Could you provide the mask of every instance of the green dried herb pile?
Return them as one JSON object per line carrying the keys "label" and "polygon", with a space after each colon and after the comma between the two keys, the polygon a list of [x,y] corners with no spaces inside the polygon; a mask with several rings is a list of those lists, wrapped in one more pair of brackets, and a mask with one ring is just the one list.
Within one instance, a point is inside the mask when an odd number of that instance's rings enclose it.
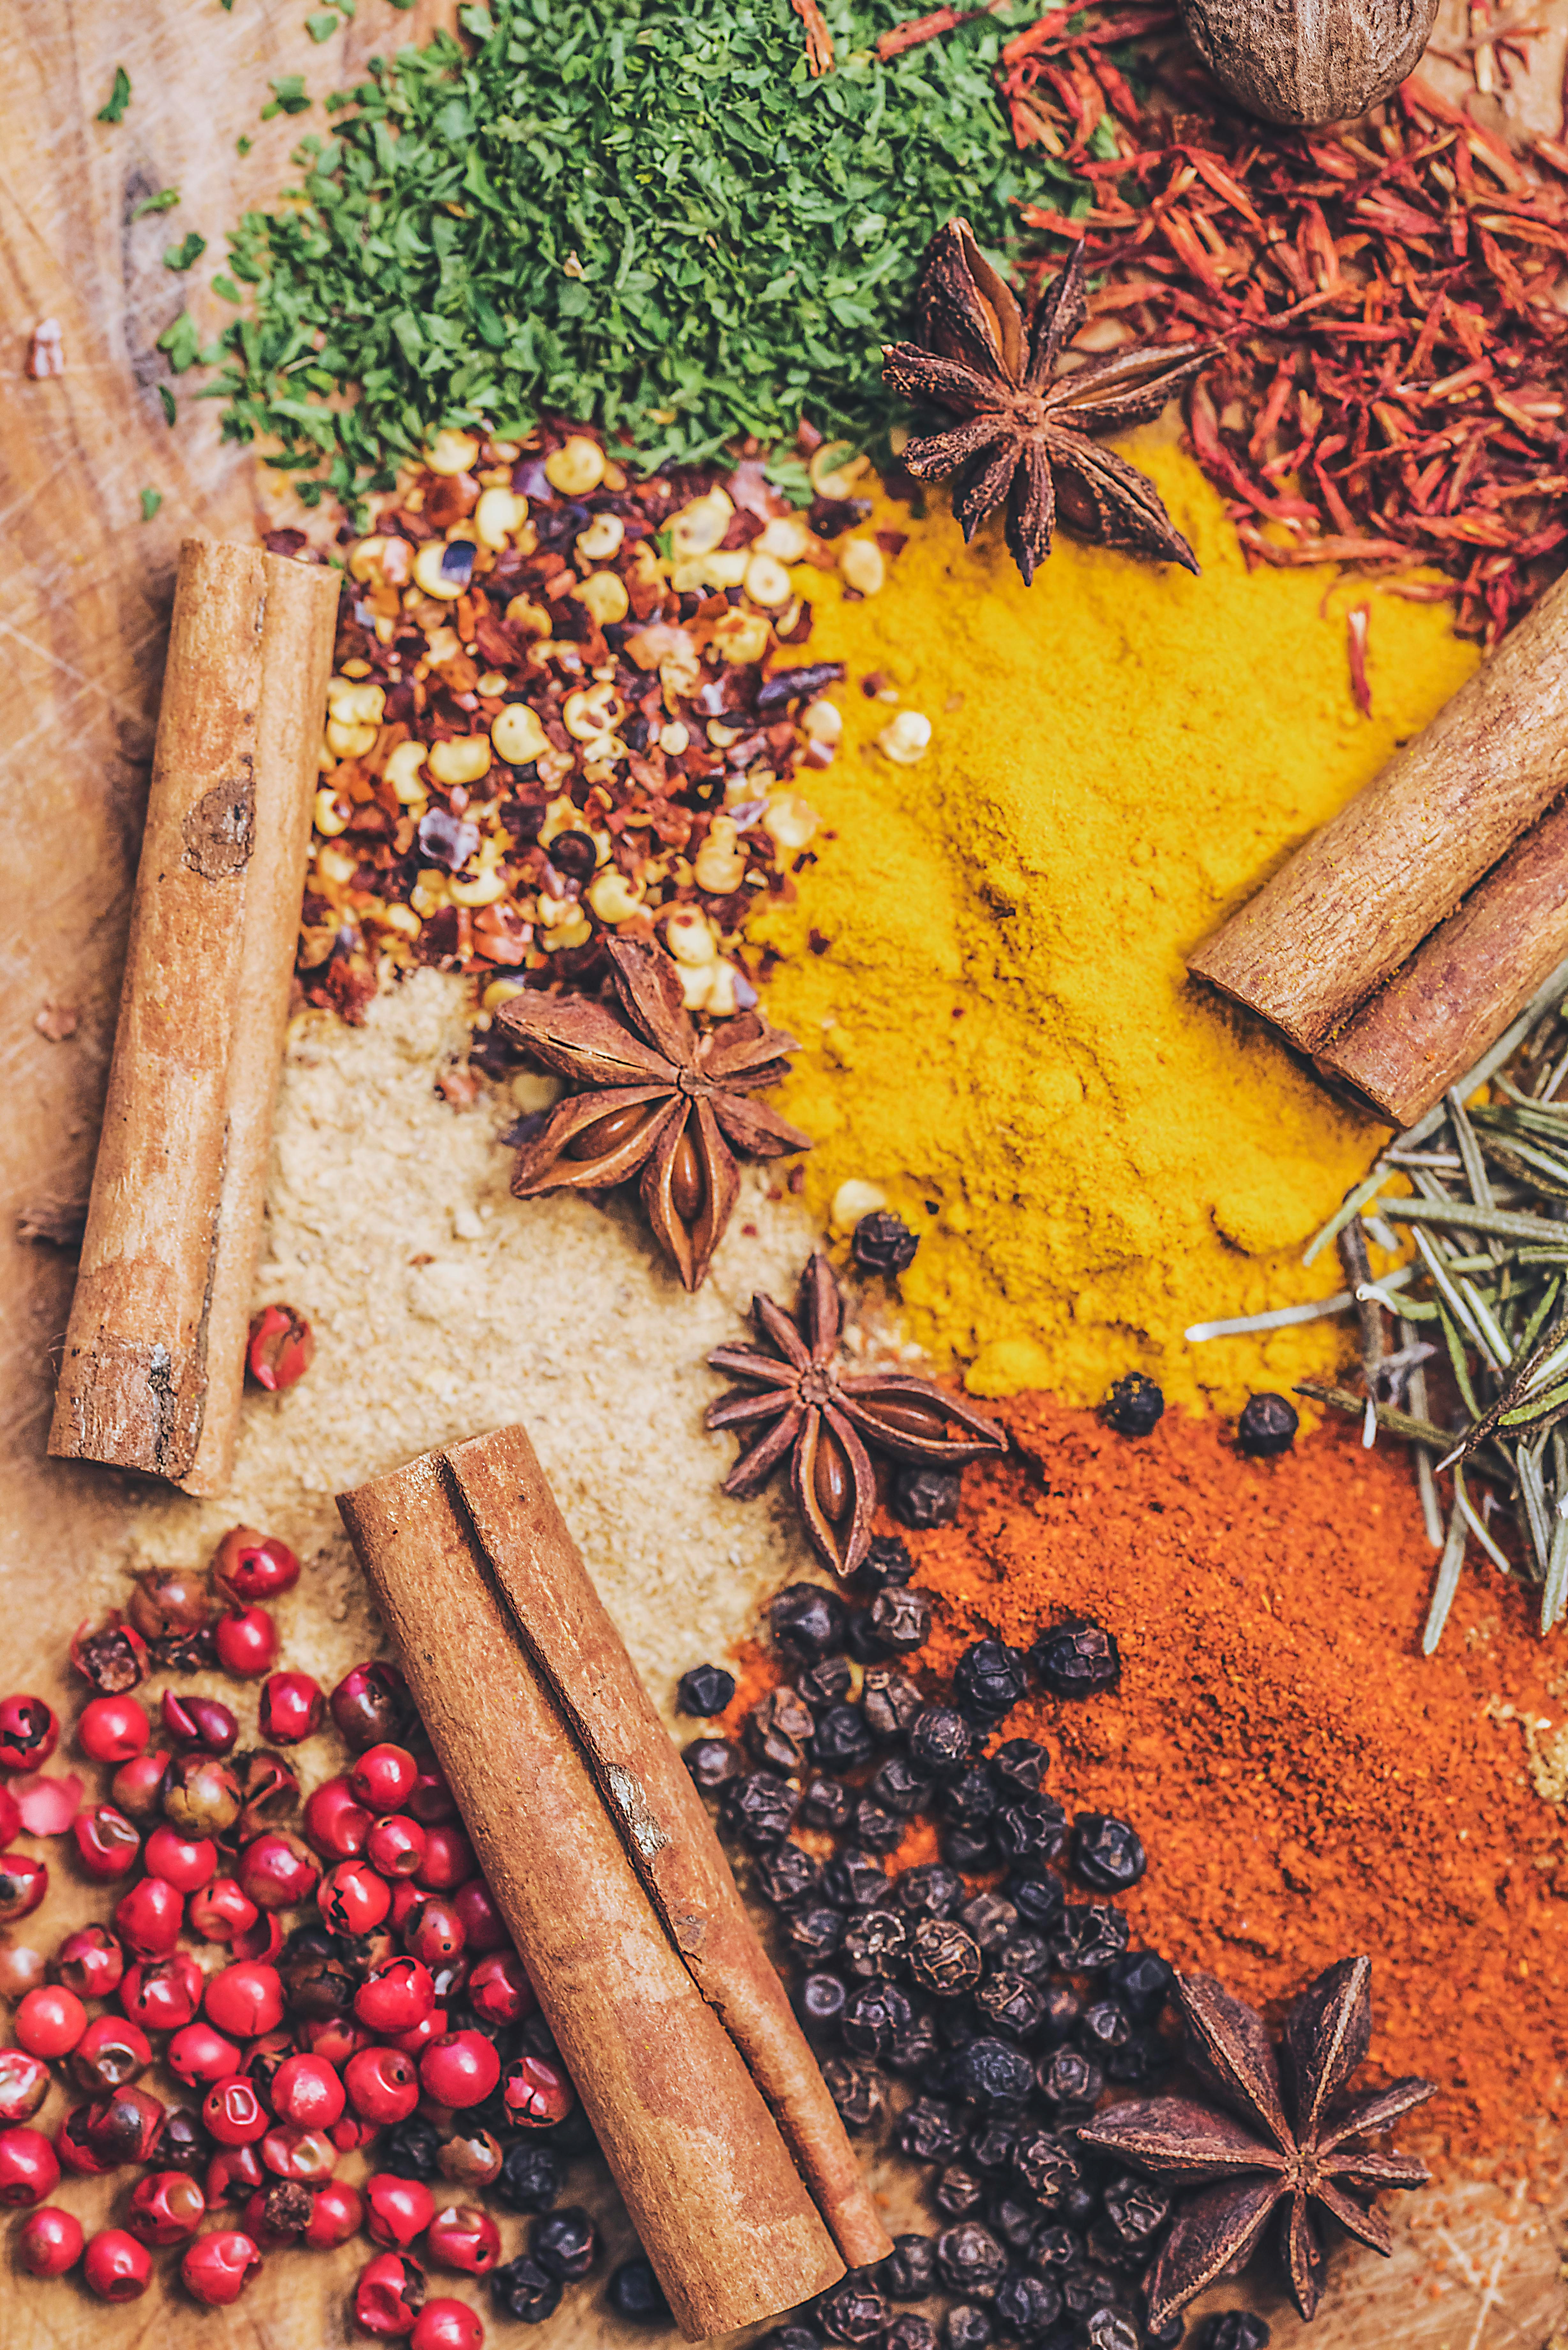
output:
{"label": "green dried herb pile", "polygon": [[[459,11],[463,30],[372,62],[368,81],[327,101],[336,129],[296,151],[305,179],[274,211],[247,214],[231,242],[230,271],[252,289],[246,313],[222,335],[224,435],[281,442],[270,463],[298,473],[306,502],[391,485],[394,467],[441,424],[518,429],[557,411],[627,432],[643,463],[694,463],[742,434],[765,442],[793,434],[803,410],[823,430],[868,440],[898,404],[878,384],[881,339],[908,307],[922,251],[940,221],[961,213],[993,247],[1008,236],[1015,200],[1047,178],[1072,202],[1081,184],[1068,167],[1018,154],[992,79],[1004,32],[990,18],[885,63],[872,45],[905,12],[901,0],[828,0],[836,69],[812,80],[789,0],[631,0],[611,11],[586,10],[567,0],[506,0]],[[193,329],[173,364],[197,358]]]}

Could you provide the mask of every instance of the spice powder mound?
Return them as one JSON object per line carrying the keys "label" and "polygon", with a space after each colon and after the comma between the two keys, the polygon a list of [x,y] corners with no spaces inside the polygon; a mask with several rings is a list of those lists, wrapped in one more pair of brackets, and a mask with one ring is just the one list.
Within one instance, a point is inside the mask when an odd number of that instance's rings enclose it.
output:
{"label": "spice powder mound", "polygon": [[1422,2072],[1440,2083],[1439,2097],[1404,2128],[1408,2144],[1459,2167],[1519,2151],[1533,2123],[1568,2118],[1562,2034],[1568,1883],[1563,1817],[1531,1789],[1520,1722],[1557,1722],[1565,1709],[1531,1623],[1531,1596],[1480,1570],[1465,1581],[1443,1650],[1424,1661],[1418,1647],[1431,1571],[1406,1461],[1389,1449],[1363,1453],[1354,1432],[1325,1428],[1276,1461],[1247,1461],[1222,1424],[1168,1412],[1151,1438],[1128,1443],[1088,1414],[1031,1393],[1001,1409],[1018,1453],[967,1470],[960,1523],[908,1537],[937,1617],[919,1667],[947,1675],[968,1642],[987,1633],[1026,1647],[1039,1627],[1072,1612],[1089,1615],[1116,1636],[1124,1665],[1118,1691],[1076,1706],[1032,1696],[1010,1713],[1002,1734],[1037,1736],[1053,1758],[1046,1783],[1064,1804],[1130,1817],[1148,1848],[1148,1875],[1124,1899],[1135,1933],[1180,1967],[1209,1969],[1249,2003],[1280,2002],[1347,1951],[1372,1957],[1376,2006],[1371,2064],[1389,2076]]}

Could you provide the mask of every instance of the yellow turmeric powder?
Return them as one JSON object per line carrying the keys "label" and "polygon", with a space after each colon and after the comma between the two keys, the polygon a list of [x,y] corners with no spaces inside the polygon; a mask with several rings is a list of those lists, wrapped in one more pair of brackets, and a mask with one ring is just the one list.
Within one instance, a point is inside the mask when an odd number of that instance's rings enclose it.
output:
{"label": "yellow turmeric powder", "polygon": [[[1326,572],[1247,571],[1220,499],[1158,426],[1128,444],[1200,556],[1199,578],[1064,540],[1027,589],[993,531],[967,550],[943,501],[922,521],[890,509],[870,525],[909,532],[881,591],[857,603],[823,580],[808,658],[845,660],[844,739],[835,764],[808,781],[823,823],[797,903],[764,915],[754,933],[784,952],[768,985],[768,1012],[805,1046],[778,1107],[817,1139],[805,1168],[806,1200],[824,1218],[846,1179],[876,1184],[922,1238],[901,1290],[909,1330],[984,1396],[1044,1387],[1070,1402],[1096,1401],[1111,1378],[1137,1366],[1179,1399],[1235,1405],[1248,1389],[1327,1370],[1345,1345],[1341,1325],[1318,1321],[1266,1338],[1185,1345],[1187,1326],[1292,1303],[1338,1285],[1332,1252],[1305,1274],[1300,1246],[1367,1162],[1382,1129],[1336,1103],[1260,1027],[1189,988],[1181,958],[1458,690],[1478,656],[1450,634],[1449,611]],[[1370,720],[1351,699],[1345,605],[1370,597]],[[899,711],[929,720],[930,748],[909,764],[877,745]]]}

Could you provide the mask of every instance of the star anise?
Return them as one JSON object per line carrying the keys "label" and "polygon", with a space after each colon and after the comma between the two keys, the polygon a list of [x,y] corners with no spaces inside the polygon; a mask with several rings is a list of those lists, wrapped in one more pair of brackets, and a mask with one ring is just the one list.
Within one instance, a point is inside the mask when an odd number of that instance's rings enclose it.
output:
{"label": "star anise", "polygon": [[531,1056],[582,1088],[561,1102],[520,1151],[511,1189],[521,1199],[557,1190],[612,1187],[641,1171],[640,1196],[652,1230],[689,1291],[700,1286],[735,1204],[739,1185],[736,1156],[772,1157],[809,1148],[811,1139],[750,1095],[782,1079],[796,1041],[748,1011],[701,1035],[686,1011],[674,963],[660,950],[629,941],[609,941],[607,949],[617,1003],[576,996],[519,995],[500,1009],[500,1023]]}
{"label": "star anise", "polygon": [[817,1252],[804,1269],[794,1318],[766,1295],[753,1296],[753,1317],[773,1353],[724,1346],[709,1357],[710,1365],[748,1384],[708,1409],[708,1427],[741,1429],[749,1441],[722,1485],[726,1493],[744,1499],[756,1494],[788,1453],[792,1488],[811,1543],[826,1565],[843,1576],[854,1572],[867,1554],[877,1493],[876,1472],[867,1445],[905,1459],[949,1467],[1007,1447],[1003,1432],[971,1406],[929,1381],[892,1369],[846,1376],[838,1357],[843,1303],[832,1265]]}
{"label": "star anise", "polygon": [[1157,2331],[1218,2275],[1249,2257],[1274,2210],[1281,2206],[1281,2247],[1291,2294],[1303,2319],[1312,2319],[1320,2300],[1323,2248],[1314,2209],[1330,2215],[1359,2241],[1387,2255],[1393,2237],[1369,2199],[1381,2189],[1420,2187],[1430,2176],[1422,2163],[1358,2144],[1436,2093],[1434,2084],[1413,2075],[1355,2098],[1341,2094],[1366,2054],[1371,2031],[1370,1960],[1362,1955],[1344,1960],[1317,1977],[1288,2010],[1279,2060],[1260,2016],[1204,1974],[1178,1979],[1177,1995],[1187,2027],[1187,2060],[1224,2111],[1178,2095],[1116,2106],[1079,2128],[1081,2140],[1158,2178],[1205,2183],[1179,2214],[1147,2282],[1150,2328]]}
{"label": "star anise", "polygon": [[1221,348],[1213,341],[1128,346],[1064,366],[1064,353],[1085,317],[1083,249],[1079,243],[1040,299],[1028,329],[1015,296],[981,253],[967,221],[954,218],[937,233],[925,256],[916,298],[920,343],[885,347],[883,380],[893,390],[962,420],[948,432],[909,441],[901,463],[919,479],[958,475],[953,505],[967,539],[1006,495],[1006,542],[1027,584],[1049,554],[1055,518],[1096,544],[1154,556],[1197,572],[1199,564],[1148,479],[1090,436],[1151,421],[1176,390]]}

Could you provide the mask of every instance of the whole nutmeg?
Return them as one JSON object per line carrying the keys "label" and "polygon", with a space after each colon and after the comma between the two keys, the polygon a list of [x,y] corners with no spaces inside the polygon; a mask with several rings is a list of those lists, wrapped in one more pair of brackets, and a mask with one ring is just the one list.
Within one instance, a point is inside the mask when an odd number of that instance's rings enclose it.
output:
{"label": "whole nutmeg", "polygon": [[200,1571],[185,1568],[150,1568],[138,1574],[127,1613],[137,1632],[148,1642],[179,1638],[200,1630],[205,1625],[211,1609],[211,1596],[206,1578]]}
{"label": "whole nutmeg", "polygon": [[1390,93],[1410,73],[1427,45],[1437,12],[1437,0],[1321,0],[1321,5],[1280,7],[1271,0],[1179,0],[1185,30],[1220,87],[1246,110],[1267,120],[1295,126],[1315,126],[1358,116]]}
{"label": "whole nutmeg", "polygon": [[218,1758],[198,1752],[174,1757],[164,1774],[161,1801],[164,1816],[181,1833],[194,1836],[220,1836],[239,1819],[242,1805],[241,1790],[234,1771]]}

